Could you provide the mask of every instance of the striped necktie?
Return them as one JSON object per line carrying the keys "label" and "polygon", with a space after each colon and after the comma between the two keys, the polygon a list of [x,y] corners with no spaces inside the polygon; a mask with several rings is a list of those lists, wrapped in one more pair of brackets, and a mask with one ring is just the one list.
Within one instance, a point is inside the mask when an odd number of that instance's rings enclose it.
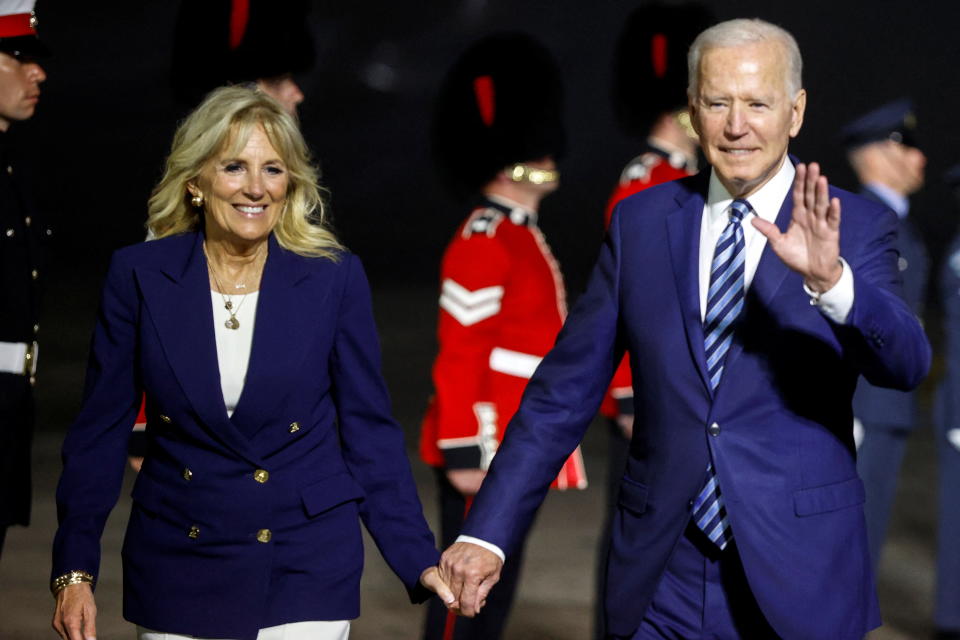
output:
{"label": "striped necktie", "polygon": [[[742,221],[753,209],[746,200],[738,199],[733,201],[730,208],[730,219],[717,242],[712,263],[704,322],[705,350],[709,380],[712,392],[716,390],[722,377],[725,358],[732,340],[734,324],[744,305],[744,276],[745,246]],[[722,550],[733,538],[716,474],[711,461],[707,468],[707,480],[694,502],[693,517],[696,525]]]}

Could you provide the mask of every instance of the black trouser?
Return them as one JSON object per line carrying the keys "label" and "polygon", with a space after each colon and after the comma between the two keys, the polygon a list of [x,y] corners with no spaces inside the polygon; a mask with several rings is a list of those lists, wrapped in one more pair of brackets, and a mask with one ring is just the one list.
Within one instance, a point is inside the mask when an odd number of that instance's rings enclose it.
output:
{"label": "black trouser", "polygon": [[28,525],[31,505],[31,468],[30,451],[33,434],[34,410],[32,388],[27,377],[8,373],[0,373],[0,475],[4,479],[0,484],[0,531],[11,525]]}
{"label": "black trouser", "polygon": [[[498,640],[502,635],[512,604],[522,565],[523,547],[516,553],[507,557],[499,582],[493,587],[481,612],[474,618],[453,617],[436,595],[429,600],[425,623],[423,640]],[[455,542],[463,523],[466,507],[466,499],[447,480],[444,470],[438,468],[436,475],[438,481],[442,548],[446,548]],[[447,629],[452,624],[452,635]]]}

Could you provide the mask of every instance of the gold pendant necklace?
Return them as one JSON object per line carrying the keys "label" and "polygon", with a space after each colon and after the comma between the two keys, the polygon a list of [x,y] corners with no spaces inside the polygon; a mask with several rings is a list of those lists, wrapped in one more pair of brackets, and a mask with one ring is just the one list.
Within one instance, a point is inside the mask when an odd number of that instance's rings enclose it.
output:
{"label": "gold pendant necklace", "polygon": [[[235,330],[239,329],[240,323],[236,316],[246,299],[248,294],[243,294],[243,298],[234,310],[233,300],[224,293],[225,289],[222,285],[212,264],[206,250],[205,243],[203,247],[207,260],[208,267],[223,301],[225,310],[228,312],[230,317],[224,322],[224,326],[228,329]],[[237,288],[246,288],[245,282],[233,285]]]}

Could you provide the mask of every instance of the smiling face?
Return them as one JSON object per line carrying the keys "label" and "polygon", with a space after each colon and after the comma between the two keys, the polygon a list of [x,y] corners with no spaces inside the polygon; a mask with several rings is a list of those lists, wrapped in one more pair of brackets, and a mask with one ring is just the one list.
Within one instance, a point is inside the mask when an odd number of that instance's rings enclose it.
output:
{"label": "smiling face", "polygon": [[28,119],[33,116],[40,93],[39,84],[45,81],[46,77],[44,70],[35,62],[22,62],[6,53],[0,52],[0,131],[6,131],[12,121],[20,121]]}
{"label": "smiling face", "polygon": [[705,50],[699,62],[697,90],[690,103],[692,120],[705,155],[721,182],[734,197],[745,197],[756,191],[775,174],[786,156],[789,140],[797,135],[802,125],[806,94],[801,88],[794,97],[787,94],[788,63],[783,44],[769,40],[737,46],[712,48]]}
{"label": "smiling face", "polygon": [[250,246],[265,241],[280,219],[287,194],[289,179],[286,166],[270,142],[262,127],[257,126],[252,131],[244,147],[236,154],[230,154],[232,144],[228,143],[220,153],[207,162],[197,179],[187,185],[192,196],[202,195],[204,200],[205,228],[208,241],[227,242],[240,247]]}

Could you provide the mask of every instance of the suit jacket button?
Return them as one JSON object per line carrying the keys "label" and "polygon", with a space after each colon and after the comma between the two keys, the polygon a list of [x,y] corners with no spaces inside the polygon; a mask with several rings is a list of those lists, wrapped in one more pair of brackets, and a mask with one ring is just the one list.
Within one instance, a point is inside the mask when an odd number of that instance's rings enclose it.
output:
{"label": "suit jacket button", "polygon": [[269,543],[272,537],[272,532],[268,529],[259,529],[256,535],[256,539],[261,543]]}
{"label": "suit jacket button", "polygon": [[184,479],[184,480],[189,481],[191,480],[193,475],[192,471],[188,468],[184,468],[182,475]]}
{"label": "suit jacket button", "polygon": [[290,424],[289,428],[289,432],[291,433],[295,433],[299,431],[300,429],[300,425],[299,423],[295,421]]}
{"label": "suit jacket button", "polygon": [[198,539],[200,533],[200,529],[196,525],[192,525],[188,533],[188,537],[192,539]]}
{"label": "suit jacket button", "polygon": [[266,483],[269,479],[269,472],[265,470],[261,469],[257,469],[253,475],[254,480],[259,483]]}
{"label": "suit jacket button", "polygon": [[170,417],[160,413],[159,417],[161,421],[167,424],[169,424],[173,421]]}
{"label": "suit jacket button", "polygon": [[713,422],[708,428],[708,432],[710,435],[715,437],[720,435],[721,429],[719,423]]}

